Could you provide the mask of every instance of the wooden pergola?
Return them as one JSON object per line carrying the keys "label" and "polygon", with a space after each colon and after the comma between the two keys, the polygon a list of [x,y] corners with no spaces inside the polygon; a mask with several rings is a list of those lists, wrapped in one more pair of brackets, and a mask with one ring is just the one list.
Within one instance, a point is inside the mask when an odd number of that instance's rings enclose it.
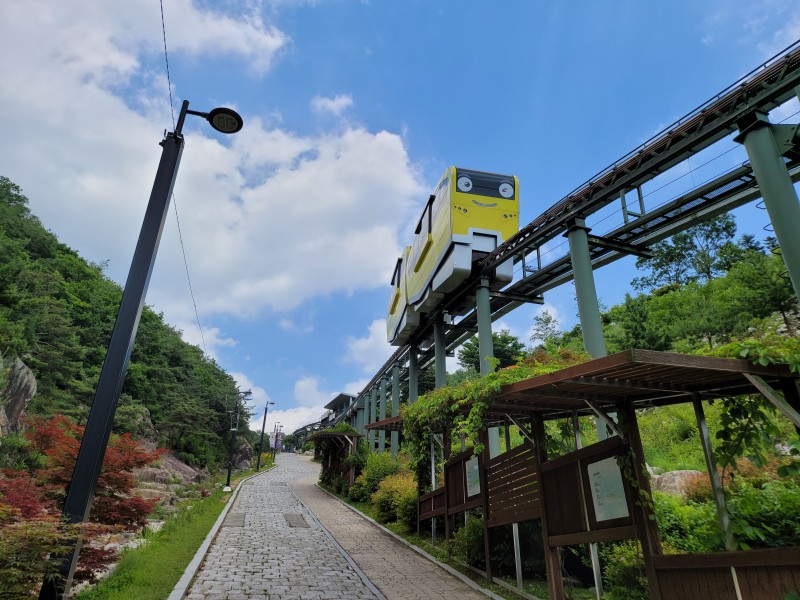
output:
{"label": "wooden pergola", "polygon": [[313,441],[315,444],[315,458],[319,458],[320,451],[327,446],[334,450],[328,454],[328,464],[323,466],[323,477],[328,473],[339,473],[348,480],[350,485],[354,483],[355,469],[353,466],[347,466],[343,463],[346,457],[356,452],[356,445],[359,438],[364,437],[358,434],[329,431],[319,431],[306,438],[306,441]]}
{"label": "wooden pergola", "polygon": [[[738,599],[767,600],[800,589],[800,547],[697,555],[663,555],[651,502],[641,502],[635,495],[636,488],[651,497],[635,409],[692,402],[727,550],[735,548],[728,527],[727,511],[714,460],[703,409],[703,400],[760,393],[800,429],[800,388],[797,375],[783,365],[760,367],[745,360],[694,356],[633,349],[508,385],[494,398],[484,417],[485,424],[510,423],[516,425],[525,439],[521,445],[490,458],[487,434],[483,432],[484,453],[474,458],[471,449],[450,456],[449,432],[443,430],[445,459],[444,486],[419,497],[419,521],[444,516],[446,537],[452,532],[453,516],[481,506],[484,516],[487,576],[492,578],[490,556],[491,532],[494,527],[541,519],[550,598],[564,598],[560,564],[560,546],[637,539],[642,546],[651,600]],[[581,449],[578,426],[574,426],[577,451],[549,459],[545,449],[545,420],[571,418],[575,424],[581,415],[593,415],[605,423],[613,436]],[[403,426],[397,416],[368,426],[374,429],[397,430]],[[618,457],[630,465],[632,473],[622,474]]]}

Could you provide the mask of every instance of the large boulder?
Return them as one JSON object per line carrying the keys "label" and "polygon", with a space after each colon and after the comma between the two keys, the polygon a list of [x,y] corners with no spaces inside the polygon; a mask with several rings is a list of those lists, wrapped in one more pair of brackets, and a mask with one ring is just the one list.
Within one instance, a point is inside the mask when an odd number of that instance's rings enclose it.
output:
{"label": "large boulder", "polygon": [[674,471],[669,471],[659,475],[651,475],[651,489],[667,494],[686,497],[690,487],[700,478],[707,477],[703,472],[695,470],[678,470]]}
{"label": "large boulder", "polygon": [[0,436],[20,431],[20,421],[30,401],[36,393],[37,384],[34,372],[18,358],[13,358],[4,370],[5,378],[5,384],[0,394]]}
{"label": "large boulder", "polygon": [[181,461],[170,452],[168,451],[163,454],[155,464],[138,469],[134,469],[134,474],[139,482],[163,485],[180,482],[184,483],[194,483],[202,481],[208,475],[208,471],[204,469],[198,469],[187,464]]}
{"label": "large boulder", "polygon": [[236,469],[245,470],[250,468],[254,454],[252,446],[244,437],[237,437],[234,447],[234,458],[233,463]]}

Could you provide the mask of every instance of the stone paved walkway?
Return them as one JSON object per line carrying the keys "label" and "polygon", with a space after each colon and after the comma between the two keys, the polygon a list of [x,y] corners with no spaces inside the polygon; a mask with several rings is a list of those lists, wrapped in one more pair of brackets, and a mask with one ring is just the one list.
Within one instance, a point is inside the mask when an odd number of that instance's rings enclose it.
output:
{"label": "stone paved walkway", "polygon": [[[377,597],[316,520],[301,503],[288,486],[289,482],[305,476],[318,477],[319,465],[299,456],[286,454],[280,456],[278,466],[266,473],[245,482],[216,537],[186,596],[190,600],[227,600],[262,599],[281,600],[318,599],[373,599]],[[290,521],[301,526],[290,526]]]}
{"label": "stone paved walkway", "polygon": [[310,509],[367,576],[389,600],[415,600],[419,599],[434,600],[485,600],[486,596],[470,587],[435,564],[415,552],[316,487],[317,474],[293,481],[290,485],[306,506]]}
{"label": "stone paved walkway", "polygon": [[416,553],[317,488],[319,466],[307,457],[282,453],[275,468],[244,483],[213,543],[185,598],[192,600],[233,600],[256,599],[284,600],[307,599],[472,600],[486,597]]}

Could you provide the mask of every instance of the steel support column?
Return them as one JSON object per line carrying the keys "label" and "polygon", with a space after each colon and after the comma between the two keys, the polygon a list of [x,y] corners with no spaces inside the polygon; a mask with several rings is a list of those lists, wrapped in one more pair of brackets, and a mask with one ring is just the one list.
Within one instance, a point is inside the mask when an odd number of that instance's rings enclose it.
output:
{"label": "steel support column", "polygon": [[602,326],[587,237],[588,230],[583,219],[576,219],[568,230],[567,236],[569,244],[571,262],[573,270],[578,309],[585,349],[594,358],[599,358],[607,355]]}
{"label": "steel support column", "polygon": [[[592,267],[587,236],[589,229],[585,226],[585,219],[575,219],[568,230],[567,234],[574,277],[575,288],[584,346],[587,352],[594,358],[599,358],[607,355]],[[596,421],[599,441],[608,438],[607,428],[604,423]]]}
{"label": "steel support column", "polygon": [[[380,390],[379,419],[383,421],[386,417],[387,397],[387,379],[386,375],[383,375],[380,382]],[[380,453],[384,453],[386,449],[386,431],[380,430],[378,436],[378,450]]]}
{"label": "steel support column", "polygon": [[419,365],[417,347],[414,345],[409,346],[408,383],[408,400],[409,404],[416,402],[418,398]]}
{"label": "steel support column", "polygon": [[[391,395],[392,399],[391,416],[397,416],[399,413],[400,391],[400,367],[398,363],[394,363],[392,370],[392,386]],[[392,457],[396,458],[399,450],[399,431],[391,431],[391,451]]]}
{"label": "steel support column", "polygon": [[[490,291],[488,280],[482,279],[476,291],[476,305],[478,332],[479,360],[480,372],[482,376],[491,372],[491,363],[489,359],[494,358],[491,314]],[[499,428],[492,427],[488,429],[489,454],[491,458],[500,455]]]}
{"label": "steel support column", "polygon": [[735,139],[744,145],[761,192],[763,200],[780,247],[782,256],[787,268],[795,294],[800,297],[800,209],[800,202],[773,134],[773,128],[763,113],[755,113],[754,118],[738,125],[742,134]]}
{"label": "steel support column", "polygon": [[[376,401],[377,391],[373,385],[369,392],[369,423],[371,424],[375,422],[377,413],[376,409],[377,407],[377,399]],[[375,452],[375,431],[370,429],[368,439],[370,452]]]}
{"label": "steel support column", "polygon": [[446,352],[445,325],[440,315],[435,319],[434,326],[434,346],[435,386],[437,388],[446,385]]}

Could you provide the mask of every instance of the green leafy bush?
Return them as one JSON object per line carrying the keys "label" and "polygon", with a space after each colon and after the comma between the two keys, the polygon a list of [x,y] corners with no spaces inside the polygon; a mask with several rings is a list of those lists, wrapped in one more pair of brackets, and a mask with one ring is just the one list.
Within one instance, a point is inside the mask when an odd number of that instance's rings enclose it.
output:
{"label": "green leafy bush", "polygon": [[791,546],[800,544],[800,523],[796,517],[800,512],[800,484],[796,481],[791,480],[771,479],[759,486],[748,481],[738,481],[732,486],[733,492],[728,502],[732,531],[741,549]]}
{"label": "green leafy bush", "polygon": [[695,502],[658,492],[654,492],[656,518],[661,539],[664,544],[680,552],[693,553],[720,551],[724,549],[717,521],[716,507],[713,502]]}
{"label": "green leafy bush", "polygon": [[397,521],[405,525],[409,531],[416,526],[417,510],[417,490],[413,475],[409,472],[403,471],[388,476],[379,483],[377,491],[372,495],[372,503],[376,510],[378,520],[383,523]]}
{"label": "green leafy bush", "polygon": [[480,569],[485,569],[484,534],[483,519],[471,514],[464,525],[454,535],[450,543],[450,551],[455,558],[465,563]]}
{"label": "green leafy bush", "polygon": [[364,497],[372,496],[377,491],[379,483],[388,476],[398,473],[402,468],[402,464],[398,459],[394,458],[388,453],[375,453],[368,455],[365,468],[363,473],[365,490]]}
{"label": "green leafy bush", "polygon": [[604,573],[604,600],[647,600],[649,596],[642,552],[639,543],[635,541],[626,541],[601,546],[601,556],[605,564]]}

